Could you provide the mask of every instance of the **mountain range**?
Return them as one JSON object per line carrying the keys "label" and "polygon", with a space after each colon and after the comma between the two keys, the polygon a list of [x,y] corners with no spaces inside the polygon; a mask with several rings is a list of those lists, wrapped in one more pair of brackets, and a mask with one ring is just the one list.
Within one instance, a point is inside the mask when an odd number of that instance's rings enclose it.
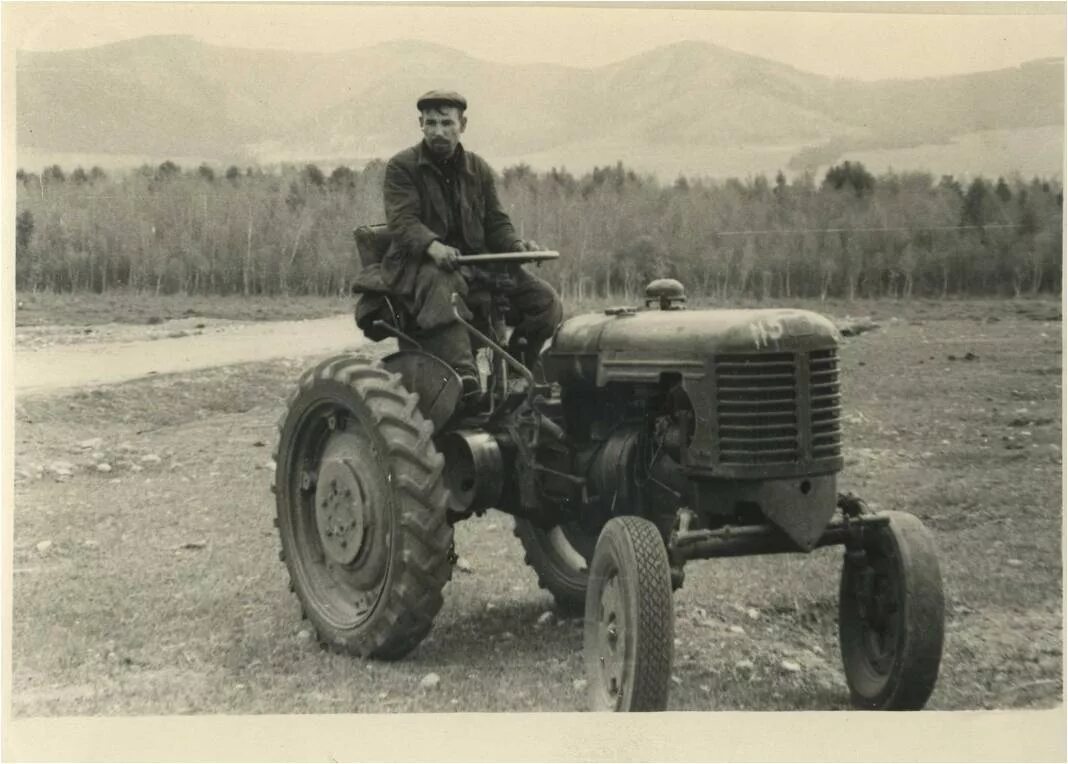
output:
{"label": "mountain range", "polygon": [[[477,59],[453,48],[422,41],[395,41],[343,52],[304,52],[220,47],[182,35],[136,38],[90,49],[17,53],[16,112],[19,155],[196,157],[213,162],[344,161],[355,164],[387,156],[419,139],[414,98],[435,86],[457,89],[468,97],[470,122],[465,142],[495,163],[527,161],[538,167],[615,162],[660,173],[692,168],[695,174],[721,175],[751,163],[750,172],[765,171],[764,162],[793,170],[812,169],[857,152],[890,152],[911,147],[948,145],[972,135],[1022,136],[1023,153],[1039,151],[1050,172],[1059,172],[1063,159],[1064,59],[1045,59],[1002,70],[924,79],[869,82],[820,76],[781,63],[702,42],[680,42],[593,69],[547,64],[507,65]],[[1043,136],[1042,145],[1027,149],[1030,135]]]}

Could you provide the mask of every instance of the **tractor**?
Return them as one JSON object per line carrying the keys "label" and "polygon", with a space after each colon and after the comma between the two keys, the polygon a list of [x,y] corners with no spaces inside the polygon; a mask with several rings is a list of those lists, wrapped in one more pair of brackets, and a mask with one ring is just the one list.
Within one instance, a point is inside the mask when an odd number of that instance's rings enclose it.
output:
{"label": "tractor", "polygon": [[[944,597],[935,543],[929,531],[910,513],[873,511],[857,496],[837,491],[843,456],[838,329],[824,315],[797,309],[688,309],[681,283],[661,278],[648,285],[642,307],[618,307],[566,319],[529,369],[506,349],[503,306],[489,298],[471,321],[454,312],[469,332],[482,368],[483,395],[474,406],[461,406],[461,379],[445,362],[421,349],[413,321],[387,294],[358,323],[372,340],[396,338],[399,350],[374,361],[351,353],[330,358],[303,373],[280,418],[274,486],[282,558],[302,610],[322,647],[361,657],[394,660],[409,654],[430,631],[455,560],[453,525],[495,508],[511,515],[527,561],[562,612],[584,616],[584,659],[591,710],[653,711],[667,708],[674,647],[674,597],[690,560],[776,553],[807,553],[830,544],[843,547],[837,629],[851,704],[857,709],[910,710],[924,707],[938,678],[944,630]],[[502,268],[557,258],[555,251],[463,256],[463,266]],[[365,267],[374,267],[390,242],[384,225],[357,228],[357,249]]]}

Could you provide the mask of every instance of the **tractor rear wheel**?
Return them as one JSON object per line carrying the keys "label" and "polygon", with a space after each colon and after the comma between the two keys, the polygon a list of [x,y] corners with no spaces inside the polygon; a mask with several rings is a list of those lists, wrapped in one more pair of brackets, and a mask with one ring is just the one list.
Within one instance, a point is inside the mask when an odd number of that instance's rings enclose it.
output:
{"label": "tractor rear wheel", "polygon": [[839,609],[839,637],[845,672],[853,706],[865,710],[918,710],[924,706],[935,686],[941,661],[944,627],[944,596],[936,549],[932,535],[915,516],[899,512],[887,512],[889,523],[865,535],[863,553],[848,550],[842,569]]}
{"label": "tractor rear wheel", "polygon": [[536,573],[539,586],[552,593],[559,611],[569,615],[581,615],[584,611],[589,574],[589,563],[593,555],[596,539],[576,523],[561,524],[548,529],[542,529],[526,519],[515,518],[514,533],[524,548],[524,560]]}
{"label": "tractor rear wheel", "polygon": [[597,543],[591,566],[585,612],[584,657],[588,683],[588,699],[592,711],[660,711],[667,708],[674,644],[674,618],[670,569],[664,542],[657,527],[648,520],[634,516],[612,518],[605,526]]}
{"label": "tractor rear wheel", "polygon": [[416,396],[404,388],[398,375],[386,371],[380,364],[351,356],[337,356],[303,374],[280,422],[274,487],[282,558],[288,569],[290,583],[322,646],[359,656],[393,659],[407,655],[426,635],[442,603],[442,590],[450,576],[449,552],[453,530],[446,520],[447,493],[442,478],[444,460],[432,444],[433,426],[418,412]]}

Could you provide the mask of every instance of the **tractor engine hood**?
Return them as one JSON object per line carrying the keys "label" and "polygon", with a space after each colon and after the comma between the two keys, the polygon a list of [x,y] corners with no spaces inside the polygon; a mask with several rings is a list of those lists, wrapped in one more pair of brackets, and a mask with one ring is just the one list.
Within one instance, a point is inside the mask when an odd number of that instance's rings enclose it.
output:
{"label": "tractor engine hood", "polygon": [[686,376],[702,372],[712,357],[724,354],[803,351],[835,347],[841,334],[828,318],[810,311],[791,309],[653,310],[610,309],[601,314],[586,314],[566,320],[558,330],[545,357],[546,371],[559,382],[580,381],[600,386],[610,381],[637,381],[657,378],[661,372],[679,371]]}

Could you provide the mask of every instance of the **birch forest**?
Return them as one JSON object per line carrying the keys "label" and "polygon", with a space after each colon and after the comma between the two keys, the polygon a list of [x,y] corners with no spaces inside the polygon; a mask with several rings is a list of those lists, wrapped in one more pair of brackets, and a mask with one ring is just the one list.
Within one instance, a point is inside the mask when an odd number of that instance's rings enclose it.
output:
{"label": "birch forest", "polygon": [[[538,273],[556,286],[566,302],[597,298],[636,299],[649,279],[666,276],[681,279],[691,296],[728,300],[740,298],[893,298],[1060,293],[1063,196],[1060,180],[1039,178],[957,178],[916,172],[872,174],[860,163],[843,162],[815,176],[712,180],[681,177],[669,185],[631,171],[621,163],[576,176],[560,169],[539,173],[524,165],[505,168],[498,176],[498,192],[520,235],[562,253],[559,261],[542,266]],[[358,170],[343,166],[325,170],[315,165],[264,168],[181,167],[170,161],[125,172],[51,166],[39,172],[17,171],[16,285],[19,290],[63,292],[129,290],[159,294],[329,295],[345,293],[359,268],[352,235],[355,225],[383,221],[381,194],[384,164],[377,160]]]}

